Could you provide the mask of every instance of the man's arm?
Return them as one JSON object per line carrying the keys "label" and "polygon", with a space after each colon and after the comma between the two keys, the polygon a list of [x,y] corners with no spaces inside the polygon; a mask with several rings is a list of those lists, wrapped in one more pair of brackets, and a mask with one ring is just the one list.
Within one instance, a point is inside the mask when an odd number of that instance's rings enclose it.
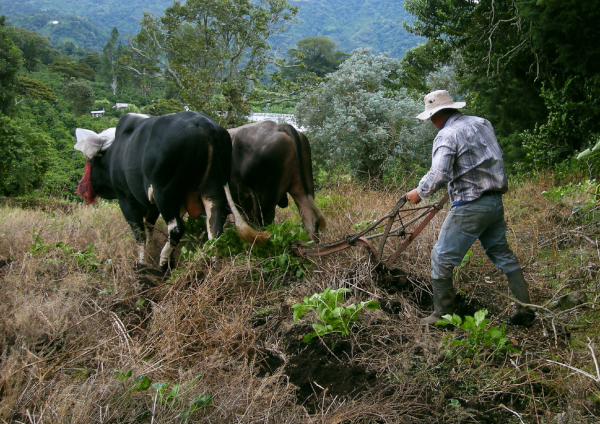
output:
{"label": "man's arm", "polygon": [[432,158],[432,165],[429,171],[421,180],[418,187],[407,193],[407,199],[413,203],[418,203],[421,199],[426,198],[445,186],[452,178],[452,172],[456,150],[452,142],[444,137],[437,137],[434,141],[434,146]]}

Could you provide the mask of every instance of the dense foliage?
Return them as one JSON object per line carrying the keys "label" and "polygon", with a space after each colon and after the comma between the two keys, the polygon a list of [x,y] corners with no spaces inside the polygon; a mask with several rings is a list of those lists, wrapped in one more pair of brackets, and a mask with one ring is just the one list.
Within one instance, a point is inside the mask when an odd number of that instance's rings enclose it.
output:
{"label": "dense foliage", "polygon": [[397,159],[409,164],[420,163],[429,155],[429,148],[423,149],[423,143],[428,142],[432,134],[427,134],[428,128],[434,129],[430,124],[421,125],[414,117],[420,112],[422,102],[413,100],[398,83],[399,62],[385,55],[375,55],[368,49],[356,49],[352,56],[341,64],[339,70],[333,73],[297,105],[296,113],[299,124],[310,128],[312,144],[317,163],[330,169],[347,164],[362,177],[381,177],[386,167],[392,167]]}
{"label": "dense foliage", "polygon": [[[16,26],[32,31],[36,31],[41,35],[48,38],[52,44],[56,45],[69,43],[81,49],[98,52],[105,43],[109,36],[109,30],[105,27],[94,22],[87,18],[67,14],[60,12],[46,12],[39,9],[32,13],[17,13],[11,14],[9,18],[11,23]],[[80,15],[80,8],[75,15]]]}
{"label": "dense foliage", "polygon": [[274,45],[283,51],[289,49],[300,39],[310,37],[326,36],[335,42],[337,47],[342,51],[349,52],[357,48],[371,47],[377,53],[389,53],[391,57],[401,58],[407,50],[413,47],[423,39],[406,31],[402,25],[403,21],[412,21],[412,17],[404,8],[405,0],[378,1],[354,0],[292,0],[291,2],[299,7],[298,18],[299,24],[290,28],[288,32],[277,35],[274,39]]}
{"label": "dense foliage", "polygon": [[[318,180],[342,171],[368,178],[414,178],[427,168],[434,128],[413,118],[422,109],[422,96],[430,90],[444,88],[469,104],[465,112],[484,116],[492,122],[504,149],[506,164],[514,170],[528,170],[531,166],[585,169],[591,179],[596,176],[599,166],[597,154],[578,162],[569,158],[599,142],[600,130],[596,117],[600,111],[600,81],[593,45],[597,10],[584,1],[575,1],[568,7],[557,1],[517,1],[407,0],[406,7],[417,18],[405,27],[428,41],[409,50],[401,61],[369,49],[356,49],[351,56],[340,50],[334,31],[297,40],[284,60],[270,46],[291,34],[293,20],[320,4],[316,19],[330,19],[332,29],[344,16],[350,28],[352,11],[362,7],[364,17],[394,16],[387,4],[376,7],[353,1],[339,7],[335,19],[326,13],[328,5],[302,1],[298,8],[285,0],[230,0],[222,1],[175,3],[160,16],[145,13],[139,33],[130,35],[128,43],[115,25],[98,52],[87,51],[70,38],[53,45],[48,38],[30,30],[7,25],[3,18],[0,33],[0,112],[5,122],[2,144],[7,152],[2,162],[2,175],[19,176],[2,184],[2,194],[20,194],[35,190],[72,197],[84,159],[72,151],[73,133],[78,126],[100,131],[115,124],[122,114],[130,111],[158,114],[172,113],[189,108],[205,112],[228,127],[243,124],[250,111],[293,111],[311,139]],[[87,115],[92,110],[104,111],[104,117],[93,119]],[[13,4],[5,7],[14,12]]]}
{"label": "dense foliage", "polygon": [[[428,48],[423,48],[411,55],[410,69],[429,69],[453,62],[445,52],[452,51],[461,59],[454,62],[457,78],[471,111],[491,120],[503,142],[509,162],[532,162],[541,166],[555,165],[581,149],[593,144],[600,130],[598,121],[600,85],[598,62],[594,44],[599,32],[596,22],[600,16],[600,9],[596,1],[577,0],[566,2],[555,0],[514,0],[503,2],[491,0],[474,1],[454,0],[406,0],[406,8],[417,17],[412,25],[406,26],[411,32],[428,38]],[[412,78],[415,88],[423,89],[424,74],[416,77],[408,71],[407,78]]]}
{"label": "dense foliage", "polygon": [[284,64],[282,71],[282,77],[289,79],[295,79],[306,73],[312,73],[319,77],[323,77],[329,73],[334,72],[344,60],[348,58],[348,54],[336,49],[335,44],[332,40],[325,36],[304,38],[296,43],[296,47],[288,50],[288,62]]}
{"label": "dense foliage", "polygon": [[[410,21],[411,17],[403,7],[404,0],[395,0],[387,2],[375,2],[363,0],[343,0],[315,1],[291,0],[291,4],[298,7],[297,24],[290,26],[289,31],[276,35],[270,43],[283,55],[288,49],[293,48],[297,41],[303,38],[325,35],[334,41],[340,50],[349,52],[359,47],[372,46],[376,52],[390,52],[391,56],[399,58],[421,39],[406,31],[402,26],[403,21]],[[160,0],[149,2],[134,0],[126,2],[114,0],[67,2],[60,0],[45,0],[41,3],[35,0],[6,0],[2,2],[3,11],[15,25],[39,32],[50,38],[53,44],[71,42],[78,46],[99,53],[108,39],[111,28],[117,27],[122,35],[138,34],[144,11],[153,16],[162,16],[167,8],[173,5],[173,0]],[[59,20],[59,24],[51,23]]]}
{"label": "dense foliage", "polygon": [[242,124],[250,110],[250,102],[253,92],[252,87],[261,77],[273,54],[267,40],[274,34],[283,30],[293,18],[297,10],[285,0],[264,0],[257,2],[246,0],[228,0],[224,1],[188,1],[184,4],[176,3],[165,11],[165,15],[159,19],[148,14],[144,15],[141,31],[135,38],[131,48],[134,54],[151,63],[163,70],[169,79],[174,81],[184,102],[195,110],[200,110],[230,125]]}

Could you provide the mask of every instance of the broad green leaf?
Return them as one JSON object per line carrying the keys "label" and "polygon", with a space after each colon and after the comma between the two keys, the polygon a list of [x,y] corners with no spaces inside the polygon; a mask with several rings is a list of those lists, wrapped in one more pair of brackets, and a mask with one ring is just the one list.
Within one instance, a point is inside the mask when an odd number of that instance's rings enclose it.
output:
{"label": "broad green leaf", "polygon": [[312,326],[316,333],[320,335],[325,334],[324,332],[327,330],[327,326],[323,324],[319,323],[313,323]]}
{"label": "broad green leaf", "polygon": [[370,301],[366,302],[363,302],[363,307],[364,305],[367,309],[372,310],[378,309],[380,307],[380,303],[377,301]]}
{"label": "broad green leaf", "polygon": [[151,379],[147,376],[136,376],[134,379],[134,389],[137,391],[142,391],[146,390],[150,387],[151,383]]}
{"label": "broad green leaf", "polygon": [[293,311],[293,321],[295,322],[297,321],[303,316],[304,312],[304,305],[300,303],[298,303],[292,306]]}
{"label": "broad green leaf", "polygon": [[474,317],[476,325],[479,327],[480,325],[484,320],[488,312],[488,311],[484,309],[485,310],[480,310],[476,312],[475,311]]}
{"label": "broad green leaf", "polygon": [[161,393],[167,388],[168,384],[169,383],[154,383],[150,386],[156,390]]}
{"label": "broad green leaf", "polygon": [[314,338],[317,337],[317,333],[309,333],[303,337],[303,342],[306,343],[307,343]]}
{"label": "broad green leaf", "polygon": [[170,391],[165,397],[166,399],[170,400],[176,398],[179,393],[180,388],[180,384],[181,383],[177,382],[172,387]]}

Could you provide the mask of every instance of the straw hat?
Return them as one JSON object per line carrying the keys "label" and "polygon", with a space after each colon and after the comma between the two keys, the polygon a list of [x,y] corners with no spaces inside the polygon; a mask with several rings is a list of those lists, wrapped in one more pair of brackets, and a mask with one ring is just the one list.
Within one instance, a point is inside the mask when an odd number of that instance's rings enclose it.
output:
{"label": "straw hat", "polygon": [[417,114],[417,119],[424,120],[428,119],[440,110],[449,108],[454,109],[460,109],[466,106],[466,102],[455,102],[446,90],[437,90],[426,95],[424,99],[425,107],[425,111],[418,115]]}

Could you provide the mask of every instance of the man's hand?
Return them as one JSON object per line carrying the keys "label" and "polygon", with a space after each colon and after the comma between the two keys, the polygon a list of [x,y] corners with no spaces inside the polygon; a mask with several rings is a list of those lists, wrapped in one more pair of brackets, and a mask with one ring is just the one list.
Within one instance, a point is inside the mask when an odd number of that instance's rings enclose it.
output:
{"label": "man's hand", "polygon": [[406,199],[415,204],[419,203],[422,200],[417,192],[417,189],[413,189],[413,190],[406,194]]}

